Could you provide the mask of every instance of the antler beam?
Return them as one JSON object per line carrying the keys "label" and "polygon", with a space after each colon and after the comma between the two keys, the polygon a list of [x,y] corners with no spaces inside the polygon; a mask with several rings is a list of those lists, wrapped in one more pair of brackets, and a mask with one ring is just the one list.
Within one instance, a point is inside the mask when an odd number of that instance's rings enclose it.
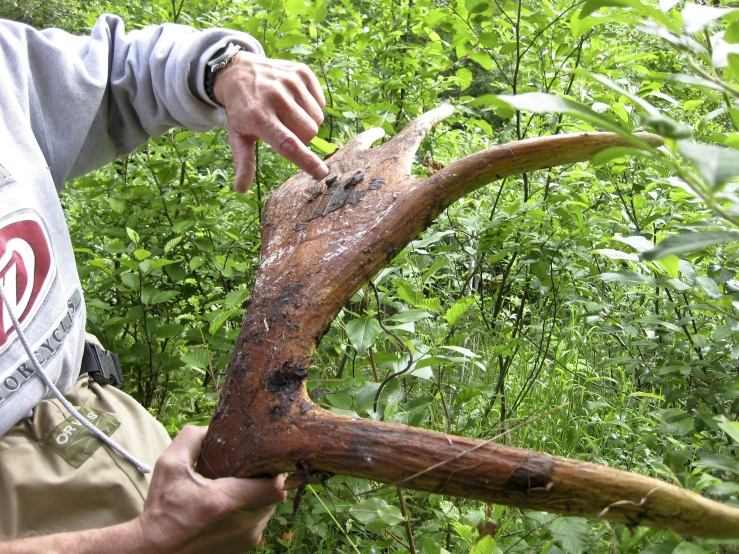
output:
{"label": "antler beam", "polygon": [[[553,166],[585,161],[607,148],[631,144],[613,133],[567,135],[519,141],[470,155],[423,179],[411,177],[412,160],[427,131],[453,111],[445,105],[418,118],[386,144],[369,149],[385,132],[374,128],[355,137],[328,160],[329,176],[320,182],[303,173],[296,174],[271,195],[264,211],[260,270],[197,469],[207,477],[272,475],[297,471],[293,484],[309,473],[343,474],[438,493],[528,508],[650,526],[705,537],[739,537],[739,511],[663,482],[631,473],[536,452],[393,424],[338,416],[312,404],[304,384],[314,350],[336,314],[352,295],[439,215],[451,202],[496,179]],[[658,136],[640,133],[638,138],[654,147],[662,142]]]}

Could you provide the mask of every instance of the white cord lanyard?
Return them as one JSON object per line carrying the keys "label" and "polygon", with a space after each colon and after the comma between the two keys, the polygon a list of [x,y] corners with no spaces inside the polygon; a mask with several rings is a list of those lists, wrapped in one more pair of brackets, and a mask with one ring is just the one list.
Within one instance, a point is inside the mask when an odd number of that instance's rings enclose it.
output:
{"label": "white cord lanyard", "polygon": [[112,439],[106,435],[75,409],[57,388],[46,374],[41,366],[26,337],[6,295],[2,284],[0,284],[0,295],[8,311],[13,325],[24,348],[26,353],[34,367],[36,375],[38,375],[57,400],[64,406],[66,410],[94,435],[100,440],[137,468],[140,473],[146,474],[151,472],[151,468],[137,459]]}

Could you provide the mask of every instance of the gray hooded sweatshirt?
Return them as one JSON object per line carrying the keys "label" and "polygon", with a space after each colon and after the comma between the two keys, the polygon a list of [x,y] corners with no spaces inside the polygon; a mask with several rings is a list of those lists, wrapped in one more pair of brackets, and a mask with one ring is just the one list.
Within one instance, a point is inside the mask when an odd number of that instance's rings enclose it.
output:
{"label": "gray hooded sweatshirt", "polygon": [[[261,46],[249,35],[219,28],[200,32],[187,27],[168,24],[125,33],[122,20],[110,15],[100,17],[89,36],[77,37],[56,29],[38,31],[21,24],[0,20],[0,282],[42,367],[62,392],[68,391],[78,378],[84,344],[85,306],[72,247],[58,196],[64,183],[130,152],[150,138],[177,126],[204,131],[225,123],[225,112],[210,101],[203,88],[206,62],[230,41],[255,54],[264,55]],[[48,392],[28,360],[4,304],[0,308],[0,436],[29,413]]]}

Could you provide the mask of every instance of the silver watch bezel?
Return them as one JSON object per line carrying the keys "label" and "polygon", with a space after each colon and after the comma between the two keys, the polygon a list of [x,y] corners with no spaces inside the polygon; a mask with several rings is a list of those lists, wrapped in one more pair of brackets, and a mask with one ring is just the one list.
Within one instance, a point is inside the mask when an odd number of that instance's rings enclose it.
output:
{"label": "silver watch bezel", "polygon": [[236,54],[244,48],[229,41],[226,52],[206,63],[208,67],[213,74],[223,70],[228,66]]}

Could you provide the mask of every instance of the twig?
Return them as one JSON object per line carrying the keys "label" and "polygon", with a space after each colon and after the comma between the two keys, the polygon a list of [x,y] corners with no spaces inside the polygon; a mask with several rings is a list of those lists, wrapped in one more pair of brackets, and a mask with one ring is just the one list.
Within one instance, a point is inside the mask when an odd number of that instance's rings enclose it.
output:
{"label": "twig", "polygon": [[408,362],[405,368],[388,376],[381,382],[375,397],[373,405],[373,411],[377,414],[378,402],[383,389],[389,381],[405,373],[411,369],[413,362],[413,355],[407,344],[398,337],[399,336],[386,327],[381,317],[379,292],[374,282],[370,280],[369,282],[373,289],[376,299],[378,312],[377,315],[377,319],[381,327],[386,333],[390,335],[407,351],[409,358]]}
{"label": "twig", "polygon": [[405,502],[401,487],[397,487],[397,493],[399,498],[401,513],[404,518],[404,523],[408,540],[408,545],[407,547],[411,554],[416,554],[415,546],[414,542],[413,535],[408,516]]}

